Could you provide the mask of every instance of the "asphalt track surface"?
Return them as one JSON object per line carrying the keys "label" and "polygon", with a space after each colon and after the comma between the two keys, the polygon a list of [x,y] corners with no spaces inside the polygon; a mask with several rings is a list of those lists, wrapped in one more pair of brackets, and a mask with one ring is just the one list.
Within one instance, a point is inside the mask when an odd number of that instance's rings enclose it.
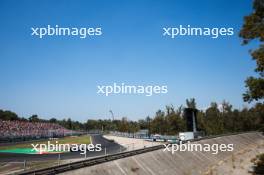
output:
{"label": "asphalt track surface", "polygon": [[[0,153],[0,162],[21,162],[26,160],[27,161],[39,161],[54,160],[58,160],[59,157],[58,154],[29,154],[9,153]],[[125,149],[122,146],[114,142],[110,141],[106,139],[101,135],[97,134],[93,135],[91,135],[92,143],[93,144],[101,144],[102,149],[103,150],[99,152],[97,151],[87,151],[87,155],[86,153],[87,158],[97,156],[105,155],[105,149],[106,147],[106,152],[107,154],[111,154],[120,152],[121,149]],[[60,159],[63,160],[80,158],[84,158],[86,156],[79,153],[82,153],[80,152],[68,152],[66,153],[61,153],[60,155]]]}

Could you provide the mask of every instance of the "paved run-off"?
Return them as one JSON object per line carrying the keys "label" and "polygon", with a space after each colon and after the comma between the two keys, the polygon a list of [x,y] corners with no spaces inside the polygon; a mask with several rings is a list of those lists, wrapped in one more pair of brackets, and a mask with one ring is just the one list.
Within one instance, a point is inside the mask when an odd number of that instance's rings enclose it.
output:
{"label": "paved run-off", "polygon": [[[264,137],[259,133],[244,133],[244,134],[225,136],[212,139],[203,140],[196,143],[221,144],[234,144],[234,151],[230,153],[231,152],[220,152],[216,155],[211,152],[176,152],[174,155],[169,152],[163,152],[163,150],[159,150],[138,155],[117,160],[92,166],[63,173],[63,174],[68,175],[82,175],[86,174],[103,175],[113,175],[111,174],[120,175],[128,174],[151,175],[164,175],[168,174],[185,175],[208,174],[216,174],[220,175],[228,172],[221,172],[214,173],[211,169],[221,165],[221,162],[230,163],[227,160],[238,155],[243,156],[244,150],[259,148],[263,148],[263,141]],[[239,171],[240,175],[247,174],[248,169],[246,168],[241,171]],[[231,160],[230,164],[233,162]],[[248,167],[251,165],[249,163]]]}

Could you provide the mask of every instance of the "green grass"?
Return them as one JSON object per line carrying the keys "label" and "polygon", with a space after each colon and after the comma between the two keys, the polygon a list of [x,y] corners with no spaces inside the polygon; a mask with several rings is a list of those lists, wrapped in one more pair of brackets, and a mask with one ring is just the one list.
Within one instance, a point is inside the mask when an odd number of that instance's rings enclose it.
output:
{"label": "green grass", "polygon": [[19,143],[12,145],[4,146],[0,146],[0,150],[7,150],[23,148],[33,148],[31,144],[47,144],[49,140],[51,144],[56,144],[56,141],[57,141],[58,144],[87,144],[91,143],[91,141],[90,136],[86,135],[81,135],[83,136],[70,136],[62,138],[60,138],[55,140],[51,140],[47,139],[48,140],[35,141],[24,143]]}

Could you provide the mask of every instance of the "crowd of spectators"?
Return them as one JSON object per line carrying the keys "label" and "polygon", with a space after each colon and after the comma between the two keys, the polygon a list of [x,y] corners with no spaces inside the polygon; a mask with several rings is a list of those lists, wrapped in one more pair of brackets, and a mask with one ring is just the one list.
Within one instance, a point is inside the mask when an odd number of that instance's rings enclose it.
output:
{"label": "crowd of spectators", "polygon": [[70,134],[68,133],[72,131],[66,129],[58,124],[47,122],[34,122],[15,120],[1,120],[0,118],[0,137],[3,138],[23,138],[27,137],[36,138],[59,137],[66,136],[64,135]]}

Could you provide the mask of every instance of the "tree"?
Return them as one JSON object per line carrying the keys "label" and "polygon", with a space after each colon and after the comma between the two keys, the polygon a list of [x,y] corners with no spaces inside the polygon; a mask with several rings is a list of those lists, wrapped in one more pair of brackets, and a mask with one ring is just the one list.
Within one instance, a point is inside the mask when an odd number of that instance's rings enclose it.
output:
{"label": "tree", "polygon": [[166,122],[165,118],[165,114],[162,110],[158,110],[156,113],[156,114],[154,118],[151,123],[151,133],[154,133],[165,134],[168,128]]}
{"label": "tree", "polygon": [[52,118],[48,121],[52,123],[57,123],[57,119],[56,118]]}
{"label": "tree", "polygon": [[66,128],[71,129],[72,129],[72,122],[71,118],[68,118],[66,122]]}
{"label": "tree", "polygon": [[41,120],[37,117],[39,116],[35,114],[36,115],[31,115],[33,116],[29,117],[29,121],[32,122],[39,122]]}
{"label": "tree", "polygon": [[251,160],[251,162],[253,162],[255,166],[254,169],[254,173],[252,174],[263,174],[264,164],[264,153],[257,155],[256,157]]}
{"label": "tree", "polygon": [[175,114],[177,113],[173,113],[171,114],[167,116],[166,116],[168,123],[168,127],[167,125],[168,131],[167,135],[168,134],[173,135],[178,134],[178,132],[186,130],[185,129],[185,124],[183,120],[180,116],[180,115]]}
{"label": "tree", "polygon": [[205,112],[206,124],[205,122],[206,130],[207,134],[218,134],[223,133],[224,126],[223,125],[223,118],[221,118],[219,108],[218,110],[218,106],[216,102],[212,102],[209,108],[207,108]]}
{"label": "tree", "polygon": [[122,117],[121,122],[118,129],[120,132],[128,132],[129,130],[129,123],[127,117]]}
{"label": "tree", "polygon": [[257,117],[257,120],[256,121],[258,126],[256,127],[259,127],[263,132],[264,130],[264,104],[262,103],[257,103],[255,106],[255,107],[250,110],[252,114],[252,116],[253,114],[256,119]]}
{"label": "tree", "polygon": [[253,10],[252,14],[249,15],[244,17],[244,23],[240,32],[239,36],[243,38],[243,44],[247,44],[251,41],[253,40],[257,40],[261,43],[260,44],[259,48],[249,52],[251,52],[252,59],[256,61],[257,65],[256,69],[255,70],[259,75],[259,77],[248,77],[246,81],[245,80],[245,85],[247,89],[243,96],[244,101],[249,102],[251,102],[255,100],[257,101],[263,99],[264,99],[264,43],[263,45],[264,39],[264,0],[255,0],[253,3]]}
{"label": "tree", "polygon": [[224,100],[221,105],[222,105],[222,112],[223,114],[227,114],[231,112],[232,110],[232,105],[228,102]]}
{"label": "tree", "polygon": [[233,131],[234,122],[234,118],[232,117],[234,117],[232,111],[233,113],[232,109],[232,105],[228,102],[224,100],[221,105],[222,105],[221,108],[221,116],[223,120],[223,123],[225,132],[232,131]]}
{"label": "tree", "polygon": [[188,108],[196,109],[196,105],[195,98],[190,98],[190,100],[188,99],[186,99],[186,104]]}
{"label": "tree", "polygon": [[0,119],[5,120],[18,120],[19,118],[16,113],[15,113],[11,111],[6,111],[0,110]]}

